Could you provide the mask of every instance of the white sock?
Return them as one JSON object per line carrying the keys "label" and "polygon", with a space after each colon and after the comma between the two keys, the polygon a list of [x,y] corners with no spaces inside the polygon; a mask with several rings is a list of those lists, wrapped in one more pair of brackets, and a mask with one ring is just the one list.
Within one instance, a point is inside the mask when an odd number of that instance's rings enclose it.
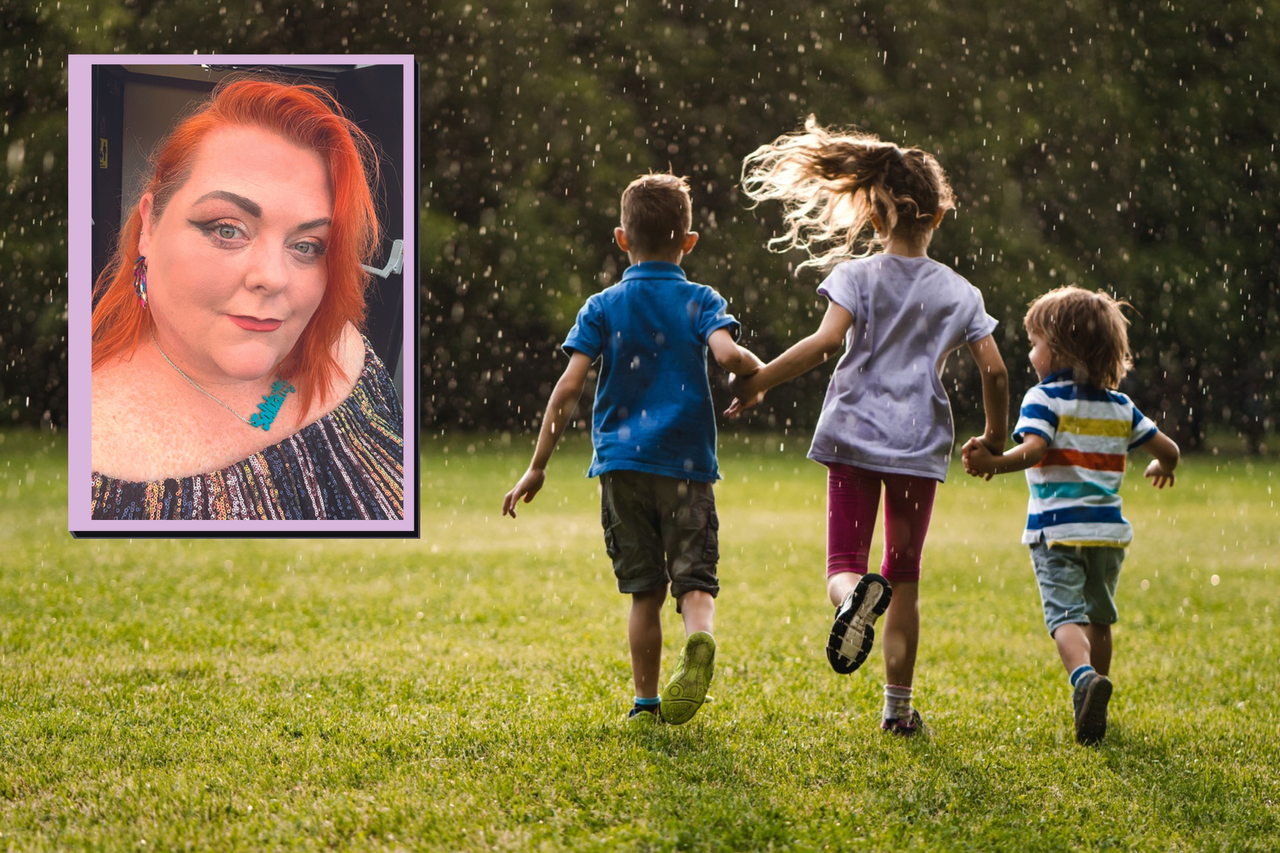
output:
{"label": "white sock", "polygon": [[912,687],[886,684],[884,688],[884,696],[885,700],[883,714],[884,719],[898,719],[905,720],[910,718],[912,714]]}
{"label": "white sock", "polygon": [[1085,674],[1095,671],[1094,667],[1088,664],[1083,664],[1072,671],[1069,675],[1070,684],[1074,688]]}

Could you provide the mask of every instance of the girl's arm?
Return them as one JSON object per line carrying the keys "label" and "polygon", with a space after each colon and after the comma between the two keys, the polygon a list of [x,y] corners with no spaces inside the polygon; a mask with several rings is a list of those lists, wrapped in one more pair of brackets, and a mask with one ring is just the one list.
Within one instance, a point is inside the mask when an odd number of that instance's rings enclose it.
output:
{"label": "girl's arm", "polygon": [[1180,459],[1180,452],[1176,443],[1164,433],[1157,431],[1156,435],[1140,446],[1156,458],[1146,468],[1144,477],[1151,478],[1155,487],[1162,488],[1167,484],[1172,487],[1174,483],[1174,470]]}
{"label": "girl's arm", "polygon": [[521,499],[526,503],[531,502],[545,482],[545,470],[566,424],[576,408],[584,389],[592,359],[580,352],[574,352],[566,369],[552,392],[529,468],[514,487],[504,497],[502,514],[516,517],[516,508]]}
{"label": "girl's arm", "polygon": [[739,379],[735,384],[736,398],[725,414],[734,416],[760,402],[769,389],[797,377],[823,363],[843,346],[846,335],[853,322],[853,314],[831,301],[817,331],[797,343],[753,374]]}
{"label": "girl's arm", "polygon": [[1007,370],[993,337],[989,335],[968,345],[971,354],[980,371],[982,381],[984,412],[986,420],[985,432],[978,440],[993,454],[1000,455],[1006,445],[1006,440],[1009,402]]}

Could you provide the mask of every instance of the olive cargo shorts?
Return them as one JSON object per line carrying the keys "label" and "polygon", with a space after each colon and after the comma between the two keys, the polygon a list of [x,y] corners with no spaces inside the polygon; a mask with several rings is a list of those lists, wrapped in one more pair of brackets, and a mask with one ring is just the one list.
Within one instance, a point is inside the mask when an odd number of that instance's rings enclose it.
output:
{"label": "olive cargo shorts", "polygon": [[717,518],[712,484],[635,471],[611,471],[601,474],[601,518],[607,552],[612,561],[619,591],[628,594],[644,592],[670,584],[671,595],[678,599],[689,591],[702,590],[716,597],[719,588],[716,572],[719,555]]}

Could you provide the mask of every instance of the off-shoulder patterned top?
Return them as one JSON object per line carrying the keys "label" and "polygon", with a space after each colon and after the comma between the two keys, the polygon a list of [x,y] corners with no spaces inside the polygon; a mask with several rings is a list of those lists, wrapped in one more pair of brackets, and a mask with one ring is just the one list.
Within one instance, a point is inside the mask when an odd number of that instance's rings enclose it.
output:
{"label": "off-shoulder patterned top", "polygon": [[366,356],[363,371],[348,397],[330,413],[278,443],[216,472],[150,482],[131,482],[92,473],[92,518],[111,520],[382,520],[403,518],[403,411],[387,369],[365,340]]}

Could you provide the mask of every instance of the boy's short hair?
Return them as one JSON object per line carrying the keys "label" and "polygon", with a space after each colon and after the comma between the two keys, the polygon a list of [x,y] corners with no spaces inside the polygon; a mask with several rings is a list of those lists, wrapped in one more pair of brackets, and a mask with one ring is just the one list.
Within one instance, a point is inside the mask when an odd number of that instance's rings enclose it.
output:
{"label": "boy's short hair", "polygon": [[1071,367],[1075,382],[1107,388],[1116,388],[1132,366],[1132,361],[1127,334],[1128,320],[1121,311],[1122,306],[1131,307],[1127,302],[1118,301],[1103,291],[1091,292],[1075,286],[1063,286],[1042,295],[1032,302],[1024,319],[1025,329],[1043,339],[1054,355]]}
{"label": "boy's short hair", "polygon": [[678,254],[692,225],[692,209],[689,184],[685,178],[667,173],[655,173],[636,178],[623,192],[621,203],[621,224],[631,251],[650,256],[673,256]]}

